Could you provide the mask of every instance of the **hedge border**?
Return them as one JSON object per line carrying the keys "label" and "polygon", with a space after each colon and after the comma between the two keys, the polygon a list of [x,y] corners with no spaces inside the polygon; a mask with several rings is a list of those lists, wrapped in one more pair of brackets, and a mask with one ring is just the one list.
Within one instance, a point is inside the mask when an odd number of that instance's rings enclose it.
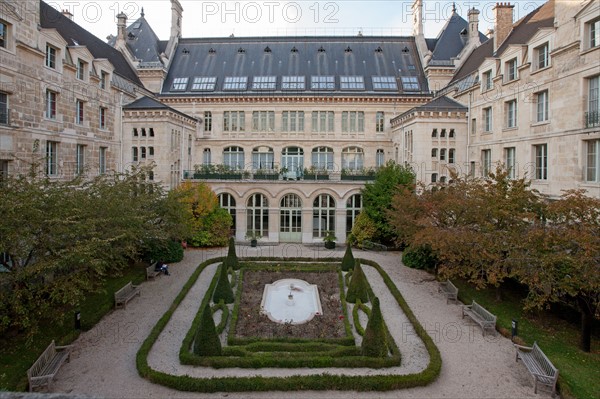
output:
{"label": "hedge border", "polygon": [[[438,377],[441,370],[442,361],[440,353],[436,345],[416,318],[397,288],[382,268],[376,262],[364,260],[365,264],[375,267],[381,276],[414,328],[418,336],[422,339],[430,357],[429,365],[420,373],[405,375],[385,375],[361,376],[333,375],[326,373],[320,375],[280,377],[230,377],[200,378],[172,375],[151,369],[148,363],[148,356],[151,349],[174,312],[204,269],[215,262],[222,261],[223,257],[207,260],[199,265],[165,314],[161,317],[139,349],[136,358],[136,366],[140,375],[151,382],[182,391],[204,392],[287,391],[312,390],[369,391],[388,391],[428,385]],[[312,258],[300,258],[301,260],[315,260]]]}

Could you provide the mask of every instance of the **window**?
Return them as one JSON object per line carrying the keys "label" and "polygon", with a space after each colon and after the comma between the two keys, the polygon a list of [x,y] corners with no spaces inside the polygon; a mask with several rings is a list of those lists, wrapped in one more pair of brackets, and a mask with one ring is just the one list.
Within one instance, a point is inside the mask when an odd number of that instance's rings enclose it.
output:
{"label": "window", "polygon": [[348,133],[349,132],[364,132],[364,112],[360,111],[343,111],[342,114],[342,132]]}
{"label": "window", "polygon": [[335,76],[311,76],[311,90],[335,90]]}
{"label": "window", "polygon": [[147,152],[146,147],[142,146],[141,148],[140,146],[140,159],[146,159],[147,157]]}
{"label": "window", "polygon": [[438,174],[436,173],[432,173],[431,178],[431,183],[436,183],[437,181]]}
{"label": "window", "polygon": [[100,84],[100,88],[102,89],[106,89],[108,86],[108,82],[109,76],[107,72],[102,71],[101,73]]}
{"label": "window", "polygon": [[432,132],[432,133],[431,137],[433,138],[437,138],[438,134],[438,130],[437,129],[433,129]]}
{"label": "window", "polygon": [[362,169],[364,165],[364,154],[362,149],[358,147],[347,147],[342,150],[342,169],[346,169],[352,171],[356,171]]}
{"label": "window", "polygon": [[536,93],[536,100],[537,114],[536,121],[541,122],[548,121],[549,104],[548,95],[548,90]]}
{"label": "window", "polygon": [[600,125],[600,75],[592,78],[588,80],[589,89],[588,90],[588,111],[586,114],[586,128],[598,126]]}
{"label": "window", "polygon": [[172,85],[171,90],[176,91],[183,91],[186,89],[188,82],[188,77],[179,77],[174,79]]}
{"label": "window", "polygon": [[149,146],[148,149],[148,157],[150,158],[154,157],[155,153],[154,152],[154,148],[153,146]]}
{"label": "window", "polygon": [[252,156],[252,169],[257,170],[261,169],[272,170],[274,169],[274,156],[273,149],[269,147],[258,147],[253,149]]}
{"label": "window", "polygon": [[154,130],[151,126],[151,128],[149,128],[149,137],[154,137],[155,135]]}
{"label": "window", "polygon": [[57,97],[57,93],[53,91],[47,89],[46,94],[46,100],[45,117],[49,119],[56,119],[56,111]]}
{"label": "window", "polygon": [[6,93],[0,92],[0,124],[5,124],[5,125],[9,123],[9,117],[8,100],[8,96]]}
{"label": "window", "polygon": [[485,149],[487,150],[482,150],[482,176],[484,177],[488,177],[488,176],[491,171],[491,150],[489,149]]}
{"label": "window", "polygon": [[385,124],[385,116],[384,112],[380,111],[379,110],[376,114],[376,132],[380,133],[383,132],[384,132]]}
{"label": "window", "polygon": [[234,77],[228,76],[230,77],[225,77],[225,79],[223,85],[223,90],[228,91],[242,90],[246,90],[247,88],[247,76]]}
{"label": "window", "polygon": [[488,107],[483,109],[484,128],[484,132],[491,132],[492,130],[492,107]]}
{"label": "window", "polygon": [[365,90],[364,80],[364,76],[340,76],[340,90]]}
{"label": "window", "polygon": [[103,107],[100,107],[99,110],[99,125],[100,129],[106,129],[106,122],[107,112],[107,108]]}
{"label": "window", "polygon": [[330,132],[334,132],[334,111],[312,111],[312,132],[318,132],[323,133]]}
{"label": "window", "polygon": [[471,135],[476,134],[477,130],[477,119],[475,118],[474,117],[471,121]]}
{"label": "window", "polygon": [[600,139],[586,141],[586,167],[585,180],[588,182],[600,182]]}
{"label": "window", "polygon": [[46,143],[46,176],[56,176],[58,173],[58,142],[48,141]]}
{"label": "window", "polygon": [[267,198],[261,194],[254,194],[248,199],[247,206],[247,232],[253,232],[258,237],[268,236],[269,216],[269,206]]}
{"label": "window", "polygon": [[234,146],[232,147],[225,148],[223,155],[223,161],[224,165],[232,169],[237,170],[244,169],[245,166],[244,151],[241,147]]}
{"label": "window", "polygon": [[600,18],[597,18],[587,24],[587,29],[589,32],[589,48],[593,48],[599,46],[600,46]]}
{"label": "window", "polygon": [[449,134],[449,138],[455,138],[455,129],[450,129]]}
{"label": "window", "polygon": [[212,112],[210,111],[205,111],[204,114],[204,132],[211,132],[212,130]]}
{"label": "window", "polygon": [[534,49],[534,54],[536,58],[535,60],[534,60],[537,66],[536,70],[537,69],[541,69],[545,68],[549,66],[549,47],[548,42]]}
{"label": "window", "polygon": [[85,170],[85,150],[86,146],[84,145],[78,144],[76,147],[76,174],[79,175],[83,174]]}
{"label": "window", "polygon": [[133,162],[137,162],[139,159],[139,151],[137,147],[132,147],[132,160]]}
{"label": "window", "polygon": [[211,164],[211,152],[210,148],[205,148],[203,151],[203,165],[205,165],[207,166]]}
{"label": "window", "polygon": [[133,128],[133,135],[134,137],[138,137],[139,135],[138,130],[137,128]]}
{"label": "window", "polygon": [[346,204],[346,231],[347,235],[351,232],[355,221],[362,209],[362,198],[361,194],[353,194],[348,200]]}
{"label": "window", "polygon": [[316,238],[324,237],[329,231],[335,231],[335,201],[332,196],[325,194],[321,194],[313,201],[313,237]]}
{"label": "window", "polygon": [[282,90],[305,90],[305,76],[283,76],[282,79]]}
{"label": "window", "polygon": [[244,111],[224,111],[223,130],[226,131],[245,131],[245,115]]}
{"label": "window", "polygon": [[83,124],[84,120],[84,102],[81,100],[77,100],[76,103],[76,123],[79,124]]}
{"label": "window", "polygon": [[515,58],[506,62],[505,79],[506,82],[512,81],[517,79],[517,59]]}
{"label": "window", "polygon": [[146,132],[146,128],[141,128],[141,135],[142,137],[146,137],[147,136]]}
{"label": "window", "polygon": [[236,203],[235,199],[232,195],[227,193],[223,193],[218,195],[219,203],[220,207],[226,210],[231,215],[232,219],[232,223],[231,227],[235,233],[236,225]]}
{"label": "window", "polygon": [[55,69],[56,69],[56,59],[57,49],[51,45],[47,44],[46,47],[46,52],[45,65],[50,68]]}
{"label": "window", "polygon": [[433,158],[437,158],[438,154],[438,149],[436,148],[432,148],[431,153],[431,157]]}
{"label": "window", "polygon": [[274,115],[274,111],[254,111],[252,121],[252,131],[267,131],[271,132],[274,131],[274,122],[275,118]]}
{"label": "window", "polygon": [[543,144],[534,146],[535,152],[535,178],[538,180],[547,180],[548,176],[548,157],[547,144]]}
{"label": "window", "polygon": [[107,170],[107,147],[100,147],[99,150],[99,173],[101,174],[105,174]]}
{"label": "window", "polygon": [[304,150],[299,147],[287,147],[282,150],[281,167],[287,169],[288,173],[286,177],[296,178],[301,176],[304,168]]}
{"label": "window", "polygon": [[402,76],[401,79],[404,92],[405,91],[416,91],[420,90],[420,85],[417,77],[407,76]]}
{"label": "window", "polygon": [[8,25],[2,21],[0,19],[0,47],[5,48],[7,47],[8,29]]}
{"label": "window", "polygon": [[505,103],[506,123],[506,127],[509,128],[515,128],[517,125],[517,104],[516,100],[512,100]]}
{"label": "window", "polygon": [[455,150],[454,148],[450,148],[448,152],[448,163],[450,164],[454,164],[455,162]]}
{"label": "window", "polygon": [[482,84],[483,82],[483,90],[485,91],[493,89],[492,72],[493,71],[489,70],[483,73],[483,75]]}
{"label": "window", "polygon": [[383,149],[377,149],[376,154],[376,167],[379,168],[384,166],[385,162],[385,154]]}
{"label": "window", "polygon": [[282,132],[304,132],[304,111],[282,111]]}
{"label": "window", "polygon": [[76,78],[80,80],[84,80],[85,78],[86,67],[86,63],[80,59],[78,59],[77,64],[76,74]]}
{"label": "window", "polygon": [[214,91],[215,89],[217,77],[194,77],[191,90],[196,91]]}
{"label": "window", "polygon": [[253,90],[275,90],[276,88],[276,77],[274,76],[255,76],[253,80],[252,89]]}
{"label": "window", "polygon": [[505,160],[505,167],[507,171],[508,175],[508,178],[513,179],[515,178],[516,174],[516,148],[514,147],[509,147],[504,149]]}
{"label": "window", "polygon": [[334,167],[333,158],[333,149],[326,147],[317,147],[312,150],[312,167],[318,170],[327,170],[331,171]]}
{"label": "window", "polygon": [[395,77],[391,76],[372,76],[372,80],[373,90],[379,91],[398,90],[398,86]]}
{"label": "window", "polygon": [[0,182],[4,179],[8,177],[9,173],[9,161],[5,160],[0,160]]}
{"label": "window", "polygon": [[446,136],[446,129],[441,129],[440,136],[440,138],[445,138]]}
{"label": "window", "polygon": [[444,148],[440,149],[440,155],[439,157],[440,161],[446,161],[446,150],[447,149]]}

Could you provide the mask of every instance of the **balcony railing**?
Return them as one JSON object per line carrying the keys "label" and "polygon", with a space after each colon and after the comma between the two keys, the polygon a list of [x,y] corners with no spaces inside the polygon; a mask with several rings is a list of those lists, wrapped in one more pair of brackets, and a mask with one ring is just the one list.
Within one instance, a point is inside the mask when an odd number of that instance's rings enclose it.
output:
{"label": "balcony railing", "polygon": [[593,112],[586,112],[585,115],[585,127],[587,128],[596,127],[600,126],[600,113],[599,111],[595,111]]}

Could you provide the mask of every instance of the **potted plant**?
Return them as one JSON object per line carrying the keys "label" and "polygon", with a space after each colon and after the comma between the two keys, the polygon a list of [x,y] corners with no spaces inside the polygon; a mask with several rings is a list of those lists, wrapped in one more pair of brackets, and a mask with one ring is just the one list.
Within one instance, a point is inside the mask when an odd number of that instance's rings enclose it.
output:
{"label": "potted plant", "polygon": [[247,238],[250,242],[250,246],[253,247],[257,247],[257,242],[260,237],[261,237],[260,233],[259,233],[254,230],[248,230],[246,234],[246,240]]}
{"label": "potted plant", "polygon": [[326,249],[335,249],[336,245],[335,239],[336,240],[337,239],[333,231],[327,231],[324,237],[323,238],[324,244]]}

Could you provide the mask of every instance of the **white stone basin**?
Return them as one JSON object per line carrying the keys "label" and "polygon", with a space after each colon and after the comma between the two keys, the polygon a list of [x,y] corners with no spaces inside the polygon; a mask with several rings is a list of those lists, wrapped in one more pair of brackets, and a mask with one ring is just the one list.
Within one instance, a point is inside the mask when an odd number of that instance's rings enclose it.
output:
{"label": "white stone basin", "polygon": [[283,279],[270,284],[265,285],[261,306],[261,312],[266,315],[271,320],[277,323],[303,324],[313,319],[315,315],[322,315],[322,309],[319,297],[317,285],[310,284],[303,280],[297,279]]}

